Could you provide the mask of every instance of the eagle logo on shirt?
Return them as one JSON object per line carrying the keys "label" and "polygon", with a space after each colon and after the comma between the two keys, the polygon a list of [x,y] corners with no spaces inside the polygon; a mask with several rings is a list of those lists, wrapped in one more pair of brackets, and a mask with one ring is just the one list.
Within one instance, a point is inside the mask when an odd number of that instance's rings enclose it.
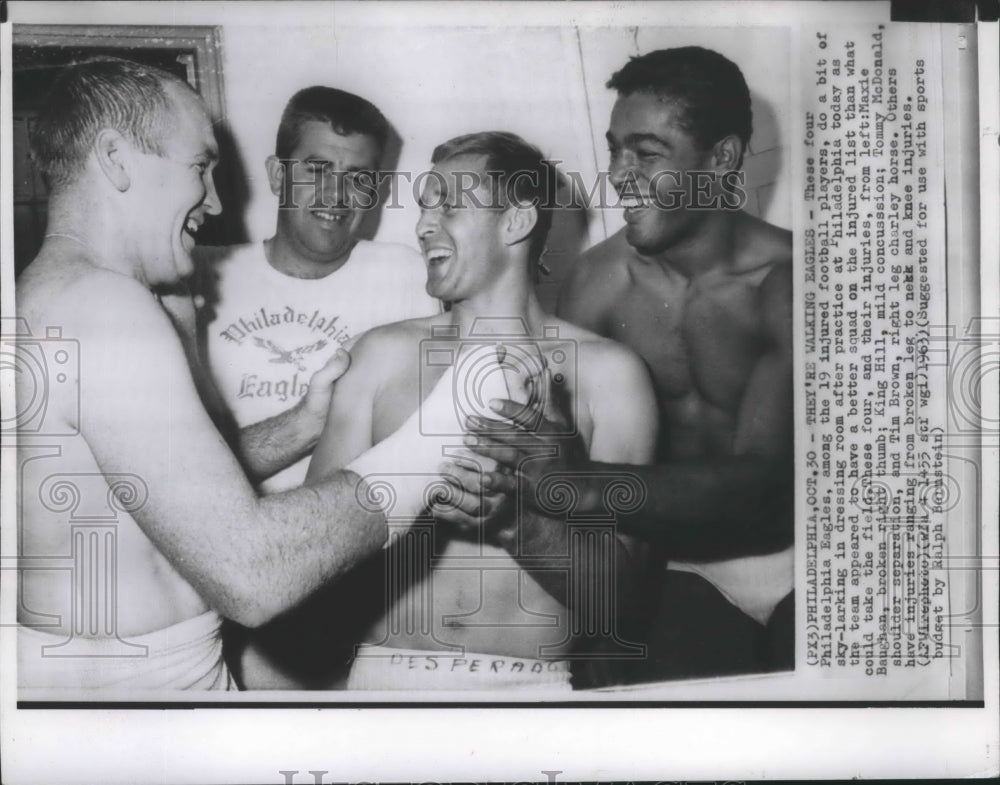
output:
{"label": "eagle logo on shirt", "polygon": [[321,339],[312,344],[289,350],[284,349],[276,344],[271,340],[256,336],[252,339],[255,345],[267,350],[274,356],[269,359],[269,363],[280,364],[294,364],[299,371],[303,372],[307,370],[302,358],[307,355],[323,349],[328,343],[326,339]]}

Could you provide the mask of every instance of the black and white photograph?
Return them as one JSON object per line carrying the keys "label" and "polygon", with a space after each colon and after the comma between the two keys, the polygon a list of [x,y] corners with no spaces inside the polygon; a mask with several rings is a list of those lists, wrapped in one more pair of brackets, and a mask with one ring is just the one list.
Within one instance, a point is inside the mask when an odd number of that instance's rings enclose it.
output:
{"label": "black and white photograph", "polygon": [[[3,107],[3,618],[4,741],[16,781],[315,782],[606,778],[972,775],[997,769],[996,477],[999,325],[996,301],[998,179],[997,22],[879,3],[676,3],[313,2],[9,3],[0,41]],[[60,760],[57,739],[89,727],[85,765]],[[884,747],[848,762],[842,753],[885,731]],[[775,758],[779,744],[810,735],[799,756]],[[900,759],[919,734],[934,741]]]}

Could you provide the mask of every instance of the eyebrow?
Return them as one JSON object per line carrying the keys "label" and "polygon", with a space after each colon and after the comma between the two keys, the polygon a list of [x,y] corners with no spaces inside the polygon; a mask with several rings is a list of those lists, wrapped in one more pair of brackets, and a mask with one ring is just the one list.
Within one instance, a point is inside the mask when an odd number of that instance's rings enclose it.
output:
{"label": "eyebrow", "polygon": [[[668,148],[672,146],[666,139],[651,133],[634,133],[626,136],[623,143],[629,145],[634,145],[646,142],[651,142]],[[609,130],[605,135],[608,142],[613,144],[618,142]]]}
{"label": "eyebrow", "polygon": [[[318,157],[306,157],[303,162],[309,164],[316,164],[325,166],[334,164],[334,162],[324,158],[316,156]],[[345,168],[340,171],[351,172],[371,171],[371,167],[365,167],[354,165]]]}

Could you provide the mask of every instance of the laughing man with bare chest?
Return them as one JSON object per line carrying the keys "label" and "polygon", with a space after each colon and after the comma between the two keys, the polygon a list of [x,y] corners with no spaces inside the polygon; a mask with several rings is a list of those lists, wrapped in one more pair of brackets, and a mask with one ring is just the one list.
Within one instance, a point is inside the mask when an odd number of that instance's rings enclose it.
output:
{"label": "laughing man with bare chest", "polygon": [[[573,271],[560,297],[559,316],[630,347],[645,361],[652,377],[660,414],[655,466],[636,468],[650,490],[644,508],[620,520],[621,527],[662,549],[663,565],[651,593],[647,659],[628,676],[635,680],[655,680],[758,671],[791,666],[792,659],[791,614],[792,564],[792,439],[791,234],[742,211],[739,171],[751,132],[750,95],[739,68],[716,52],[692,47],[657,51],[632,59],[607,84],[619,94],[607,128],[611,181],[620,196],[627,226],[588,252]],[[522,464],[522,482],[536,483],[561,466],[557,459]],[[522,457],[513,449],[508,460],[515,467]],[[585,480],[581,479],[581,498],[589,498]]]}
{"label": "laughing man with bare chest", "polygon": [[[378,328],[365,335],[354,349],[354,364],[336,388],[326,429],[315,452],[307,481],[318,481],[386,437],[414,412],[448,364],[459,370],[488,356],[492,343],[537,351],[537,366],[559,367],[563,394],[573,412],[574,446],[592,459],[632,465],[651,459],[656,426],[655,404],[646,371],[634,353],[613,342],[543,312],[533,290],[531,271],[543,248],[550,218],[538,207],[553,190],[539,152],[512,134],[489,132],[456,138],[438,147],[422,193],[417,235],[427,264],[427,293],[452,305],[447,313]],[[491,541],[483,520],[502,520],[488,493],[481,508],[477,498],[448,510],[432,504],[433,532],[425,545],[399,555],[410,566],[393,573],[392,561],[375,564],[377,575],[369,591],[376,607],[360,634],[361,645],[346,684],[349,689],[566,689],[571,675],[567,658],[575,644],[565,585],[554,587],[543,571],[520,566],[507,544]],[[622,575],[636,560],[627,541],[619,541]],[[468,480],[473,473],[454,457],[446,469]],[[462,447],[462,418],[453,410],[457,446]],[[436,356],[449,358],[430,364],[425,349],[430,342]],[[462,391],[456,388],[456,407],[463,410]],[[355,593],[349,600],[356,605],[366,601]],[[565,551],[565,544],[555,543],[550,552]],[[574,573],[569,577],[586,583],[590,578]]]}

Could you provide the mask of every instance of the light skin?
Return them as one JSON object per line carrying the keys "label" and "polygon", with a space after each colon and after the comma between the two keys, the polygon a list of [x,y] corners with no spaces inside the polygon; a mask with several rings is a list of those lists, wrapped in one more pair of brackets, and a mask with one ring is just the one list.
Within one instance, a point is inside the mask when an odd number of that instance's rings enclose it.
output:
{"label": "light skin", "polygon": [[[656,465],[636,468],[651,493],[642,509],[620,519],[627,531],[666,548],[672,558],[708,561],[779,550],[792,542],[792,316],[791,234],[738,210],[661,210],[650,204],[655,172],[701,169],[722,174],[738,166],[743,144],[732,135],[705,149],[680,126],[677,106],[647,93],[619,97],[608,130],[612,184],[630,194],[637,185],[642,201],[626,211],[626,228],[589,251],[575,267],[560,296],[558,312],[565,319],[627,345],[641,357],[651,372],[660,418]],[[584,470],[578,485],[585,509],[598,506],[597,491],[587,479],[588,471],[615,470],[616,465],[572,462],[562,455],[521,465],[521,488],[534,488],[551,471]],[[523,454],[508,437],[483,434],[480,441],[492,447],[490,456],[511,467],[519,466]],[[500,472],[489,479],[493,486],[513,492],[513,481]],[[511,416],[519,406],[499,404],[498,411]],[[527,441],[536,448],[547,440],[536,434]]]}
{"label": "light skin", "polygon": [[268,262],[279,272],[298,278],[322,278],[336,271],[345,264],[358,240],[358,232],[365,215],[365,207],[373,194],[362,185],[371,182],[369,174],[377,169],[381,153],[375,138],[364,134],[340,134],[324,121],[311,120],[301,123],[298,142],[289,157],[294,163],[284,163],[275,156],[270,156],[265,163],[271,192],[281,199],[275,236],[264,243]]}
{"label": "light skin", "polygon": [[[496,209],[472,206],[474,197],[486,203],[489,192],[461,194],[456,172],[482,172],[486,160],[480,156],[459,156],[434,166],[442,178],[427,178],[417,233],[428,267],[427,292],[453,304],[450,313],[378,328],[366,334],[355,348],[352,368],[337,385],[326,429],[315,452],[307,482],[316,482],[388,435],[418,407],[444,367],[421,365],[421,342],[431,340],[433,327],[455,326],[465,340],[478,318],[477,336],[490,329],[489,317],[520,317],[541,354],[554,366],[556,352],[575,346],[579,363],[562,381],[576,416],[577,437],[562,436],[563,449],[578,449],[594,458],[631,466],[651,458],[656,417],[654,400],[642,365],[630,351],[542,312],[528,274],[528,237],[538,217],[534,208],[513,206]],[[567,617],[564,593],[541,573],[519,568],[505,545],[511,548],[517,528],[504,498],[479,485],[475,460],[447,460],[440,468],[458,493],[452,505],[432,505],[441,561],[428,579],[434,588],[431,625],[438,643],[401,631],[387,634],[387,614],[373,620],[364,640],[389,646],[431,648],[460,644],[469,651],[538,658],[540,647],[565,640]],[[557,539],[565,546],[565,522],[538,524],[548,537],[540,554],[558,553]],[[559,621],[556,627],[511,626],[524,618],[525,609],[536,614],[550,614]],[[447,569],[448,562],[486,557],[496,561],[495,569]],[[418,602],[421,586],[407,588],[392,600],[407,605]],[[624,571],[636,556],[620,540],[618,557]],[[558,339],[542,339],[545,326],[558,327]],[[504,528],[484,532],[485,521],[495,521]],[[491,626],[477,627],[470,622],[474,619],[490,618]],[[626,408],[617,404],[625,395],[635,404]]]}
{"label": "light skin", "polygon": [[237,427],[203,364],[197,342],[196,311],[192,297],[186,289],[160,294],[161,304],[170,316],[182,341],[201,399],[238,457],[251,481],[261,482],[307,455],[315,446],[325,423],[334,385],[350,365],[350,354],[340,348],[311,376],[306,394],[295,406],[273,417],[241,428]]}
{"label": "light skin", "polygon": [[[117,629],[121,636],[137,635],[169,626],[212,609],[247,626],[258,626],[301,601],[312,591],[382,545],[385,537],[384,516],[361,511],[354,502],[357,476],[343,471],[312,487],[261,498],[257,496],[237,460],[215,428],[200,398],[182,344],[170,317],[149,289],[154,285],[172,286],[191,270],[189,222],[221,210],[211,179],[211,163],[217,151],[211,124],[199,99],[182,87],[168,83],[172,122],[161,156],[142,152],[114,130],[99,133],[77,178],[52,196],[49,231],[77,238],[49,238],[18,282],[19,313],[36,331],[56,325],[79,346],[79,386],[54,386],[50,391],[50,415],[61,431],[79,430],[78,436],[46,437],[44,444],[59,446],[61,454],[46,461],[44,473],[113,477],[116,473],[138,476],[149,496],[139,509],[119,512],[115,526],[117,554]],[[24,476],[21,552],[26,555],[71,553],[65,517],[51,514],[39,496],[43,475]],[[22,578],[24,606],[59,616],[61,627],[50,631],[67,633],[72,616],[70,587],[52,571],[26,570]]]}
{"label": "light skin", "polygon": [[[375,138],[362,134],[339,134],[322,121],[307,121],[302,124],[297,145],[289,157],[294,163],[283,163],[274,155],[265,160],[270,190],[290,207],[279,209],[276,235],[263,243],[267,261],[281,273],[297,278],[316,279],[332,274],[347,262],[358,238],[365,211],[359,208],[372,194],[358,191],[360,179],[377,167],[381,152]],[[328,411],[334,383],[347,370],[351,356],[338,349],[311,378],[306,395],[293,408],[261,422],[238,429],[200,363],[195,338],[195,310],[189,294],[183,293],[164,297],[164,303],[185,336],[193,368],[198,366],[198,389],[238,455],[249,477],[259,483],[309,454],[316,445]]]}

